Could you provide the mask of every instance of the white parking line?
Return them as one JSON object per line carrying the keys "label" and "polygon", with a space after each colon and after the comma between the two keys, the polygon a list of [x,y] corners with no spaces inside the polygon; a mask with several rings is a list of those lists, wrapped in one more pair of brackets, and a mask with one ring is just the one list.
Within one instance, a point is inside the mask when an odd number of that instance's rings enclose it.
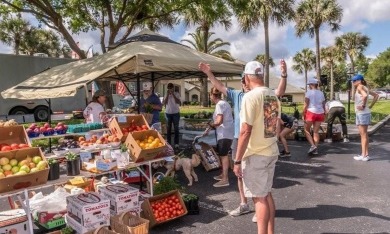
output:
{"label": "white parking line", "polygon": [[322,166],[321,164],[317,163],[305,163],[299,162],[287,161],[280,160],[276,161],[279,163],[283,163],[295,165],[304,166],[311,167],[315,167],[317,168]]}

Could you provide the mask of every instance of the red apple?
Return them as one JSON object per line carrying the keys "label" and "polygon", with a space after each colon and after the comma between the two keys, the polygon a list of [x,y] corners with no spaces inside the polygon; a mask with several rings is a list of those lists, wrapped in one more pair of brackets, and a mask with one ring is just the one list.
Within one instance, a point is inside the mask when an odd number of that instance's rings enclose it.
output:
{"label": "red apple", "polygon": [[68,126],[67,125],[63,125],[64,129],[67,130],[68,128]]}
{"label": "red apple", "polygon": [[15,150],[20,148],[19,145],[14,143],[15,144],[11,144],[12,151],[13,150]]}
{"label": "red apple", "polygon": [[49,123],[45,123],[43,127],[46,128],[50,128],[50,124]]}
{"label": "red apple", "polygon": [[31,124],[29,128],[33,130],[38,126],[34,123],[32,124]]}
{"label": "red apple", "polygon": [[34,130],[35,133],[40,133],[40,129],[36,128]]}
{"label": "red apple", "polygon": [[33,131],[33,129],[29,128],[26,129],[27,134],[31,134]]}
{"label": "red apple", "polygon": [[43,133],[47,131],[48,130],[44,127],[41,127],[40,129],[40,133]]}
{"label": "red apple", "polygon": [[64,126],[64,123],[62,122],[60,122],[56,125],[59,126]]}
{"label": "red apple", "polygon": [[55,127],[57,128],[57,131],[63,131],[64,129],[64,127],[62,125],[60,126]]}

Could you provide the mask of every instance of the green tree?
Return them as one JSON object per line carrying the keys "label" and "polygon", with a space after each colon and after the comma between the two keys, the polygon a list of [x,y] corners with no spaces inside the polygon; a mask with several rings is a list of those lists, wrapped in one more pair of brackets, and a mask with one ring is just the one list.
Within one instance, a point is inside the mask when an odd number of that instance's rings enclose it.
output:
{"label": "green tree", "polygon": [[298,74],[304,74],[305,78],[305,91],[307,91],[307,85],[306,85],[308,80],[307,75],[308,71],[313,70],[313,69],[315,65],[315,58],[316,60],[315,54],[311,49],[307,48],[306,48],[301,51],[296,53],[296,54],[293,58],[294,63],[292,67],[293,70],[298,72]]}
{"label": "green tree", "polygon": [[367,72],[369,65],[373,60],[372,58],[369,58],[363,55],[359,56],[355,62],[355,70],[359,73],[365,75]]}
{"label": "green tree", "polygon": [[390,84],[390,46],[387,50],[379,54],[372,62],[368,67],[367,73],[366,76],[367,80],[370,84],[371,85],[375,87],[382,87],[389,86]]}
{"label": "green tree", "polygon": [[33,27],[32,26],[26,34],[25,40],[23,42],[20,49],[24,54],[32,55],[36,53],[43,53],[47,54],[51,57],[59,57],[62,55],[67,56],[63,54],[63,47],[67,46],[62,45],[59,36],[54,32],[49,30],[45,30]]}
{"label": "green tree", "polygon": [[[148,27],[152,30],[156,30],[163,26],[171,26],[177,22],[177,12],[185,8],[191,0],[178,0],[174,1],[158,0],[141,0],[137,1],[121,0],[103,0],[99,1],[93,0],[63,0],[59,1],[55,0],[0,0],[3,7],[5,6],[17,12],[31,13],[39,22],[60,33],[67,42],[71,49],[77,53],[82,58],[86,57],[83,51],[78,46],[71,33],[86,32],[92,30],[100,30],[100,42],[103,53],[106,52],[106,48],[111,46],[117,42],[122,42],[136,29]],[[108,42],[104,41],[108,33]]]}
{"label": "green tree", "polygon": [[341,7],[336,0],[305,0],[299,3],[296,13],[296,23],[295,28],[297,37],[302,37],[306,32],[311,38],[315,37],[316,51],[316,77],[319,78],[321,74],[320,55],[320,29],[324,24],[328,24],[332,32],[339,30],[343,11]]}
{"label": "green tree", "polygon": [[0,41],[9,46],[12,46],[14,52],[17,56],[20,52],[20,47],[22,42],[25,38],[26,34],[30,29],[30,24],[26,21],[22,19],[20,15],[16,16],[18,17],[3,17],[3,18],[0,22]]}
{"label": "green tree", "polygon": [[[231,18],[232,14],[229,9],[227,4],[226,4],[225,0],[215,0],[211,3],[207,0],[198,0],[189,5],[183,12],[184,21],[187,26],[193,25],[197,27],[202,33],[203,45],[199,48],[201,52],[208,53],[209,49],[208,46],[210,33],[211,28],[217,25],[223,25],[227,31],[231,26]],[[208,81],[204,78],[200,78],[199,80],[201,84],[201,100],[202,106],[208,106]]]}
{"label": "green tree", "polygon": [[[181,40],[181,42],[185,42],[190,44],[193,48],[199,51],[218,57],[228,60],[232,61],[234,60],[231,55],[229,51],[221,48],[222,47],[226,46],[230,46],[230,42],[225,42],[220,38],[218,38],[211,40],[211,37],[216,34],[213,32],[209,32],[207,36],[204,33],[200,28],[198,28],[195,33],[191,33],[187,34],[192,38],[192,40],[186,39]],[[208,38],[207,45],[207,51],[204,50],[204,38]]]}
{"label": "green tree", "polygon": [[327,67],[328,66],[330,70],[330,96],[330,100],[334,100],[334,68],[337,63],[343,61],[345,61],[345,56],[339,48],[335,46],[329,46],[331,47],[321,48],[321,57],[322,61],[325,61]]}
{"label": "green tree", "polygon": [[269,87],[269,59],[270,55],[269,46],[269,23],[274,22],[281,26],[286,24],[289,20],[293,19],[294,15],[293,5],[295,1],[293,0],[230,0],[233,10],[236,15],[241,26],[243,32],[248,32],[252,29],[259,26],[262,23],[264,27],[265,47],[265,71],[264,69],[265,77],[265,86]]}
{"label": "green tree", "polygon": [[[347,73],[348,71],[346,63],[343,61],[344,62],[337,63],[334,65],[333,70],[334,85],[333,88],[334,92],[345,91],[347,90],[347,82],[349,78]],[[322,74],[328,75],[330,77],[331,72],[330,70],[330,66],[325,65],[325,66],[322,67]]]}
{"label": "green tree", "polygon": [[[254,61],[255,60],[262,64],[263,68],[263,72],[264,71],[266,60],[266,55],[264,54],[259,54],[255,57]],[[272,67],[275,66],[275,64],[272,57],[269,57],[268,60],[269,67],[270,66]]]}
{"label": "green tree", "polygon": [[362,56],[364,51],[365,51],[368,46],[370,42],[370,38],[368,36],[364,35],[359,32],[349,32],[337,37],[336,38],[336,44],[346,55],[350,59],[352,72],[355,73],[355,64],[357,59]]}

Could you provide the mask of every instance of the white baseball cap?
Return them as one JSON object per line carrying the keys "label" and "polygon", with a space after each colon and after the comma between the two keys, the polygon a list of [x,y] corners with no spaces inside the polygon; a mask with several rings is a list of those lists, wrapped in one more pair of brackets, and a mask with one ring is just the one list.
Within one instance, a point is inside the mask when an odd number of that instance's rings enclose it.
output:
{"label": "white baseball cap", "polygon": [[307,85],[314,84],[318,84],[318,80],[315,78],[310,78],[307,83]]}
{"label": "white baseball cap", "polygon": [[152,83],[150,82],[143,82],[143,89],[141,90],[151,90],[152,88]]}
{"label": "white baseball cap", "polygon": [[250,61],[245,65],[244,74],[249,75],[263,75],[262,66],[259,62],[255,61]]}

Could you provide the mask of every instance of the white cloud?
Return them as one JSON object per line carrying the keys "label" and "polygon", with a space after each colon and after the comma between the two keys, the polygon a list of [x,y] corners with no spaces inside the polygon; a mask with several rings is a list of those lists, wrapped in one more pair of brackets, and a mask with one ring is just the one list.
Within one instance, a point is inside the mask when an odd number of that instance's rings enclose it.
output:
{"label": "white cloud", "polygon": [[358,28],[362,29],[368,25],[364,22],[370,22],[370,23],[390,20],[390,16],[389,12],[390,6],[390,1],[386,0],[360,0],[356,1],[346,0],[338,0],[339,4],[343,7],[343,18],[341,24],[345,26],[351,26],[354,28],[358,29]]}

